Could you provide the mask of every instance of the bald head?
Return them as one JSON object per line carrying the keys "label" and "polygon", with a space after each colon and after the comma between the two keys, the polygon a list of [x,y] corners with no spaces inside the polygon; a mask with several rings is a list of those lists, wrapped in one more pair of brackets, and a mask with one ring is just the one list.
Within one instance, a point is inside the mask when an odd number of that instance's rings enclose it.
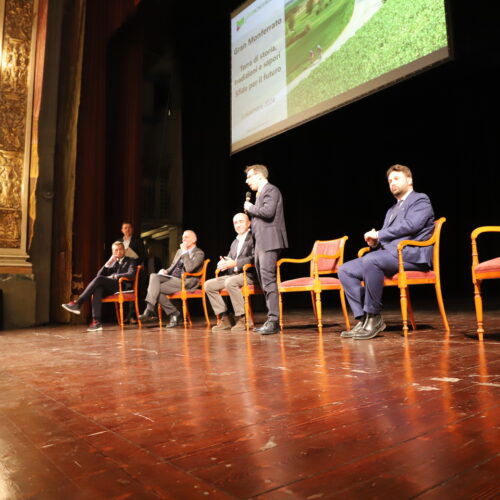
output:
{"label": "bald head", "polygon": [[195,232],[191,230],[185,230],[182,237],[182,243],[184,247],[185,250],[188,250],[196,246],[197,238],[197,236]]}
{"label": "bald head", "polygon": [[246,213],[237,213],[233,218],[233,223],[235,230],[238,235],[241,235],[247,232],[250,227],[250,220]]}

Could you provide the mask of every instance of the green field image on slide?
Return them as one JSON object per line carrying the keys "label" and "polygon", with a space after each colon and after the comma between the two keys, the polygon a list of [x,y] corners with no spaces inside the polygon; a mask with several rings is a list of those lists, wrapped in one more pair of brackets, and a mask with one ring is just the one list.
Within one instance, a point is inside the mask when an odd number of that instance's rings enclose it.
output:
{"label": "green field image on slide", "polygon": [[439,49],[447,46],[447,37],[444,4],[444,0],[386,0],[379,10],[350,38],[340,48],[322,61],[301,81],[288,94],[288,114],[291,116],[371,80],[394,69],[418,59]]}
{"label": "green field image on slide", "polygon": [[[352,15],[355,0],[296,0],[287,6],[285,11],[286,31],[286,49],[287,83],[289,83],[301,73],[317,62],[318,58],[317,47],[320,46],[322,53],[329,48],[335,41],[348,23]],[[315,55],[311,58],[311,49]]]}

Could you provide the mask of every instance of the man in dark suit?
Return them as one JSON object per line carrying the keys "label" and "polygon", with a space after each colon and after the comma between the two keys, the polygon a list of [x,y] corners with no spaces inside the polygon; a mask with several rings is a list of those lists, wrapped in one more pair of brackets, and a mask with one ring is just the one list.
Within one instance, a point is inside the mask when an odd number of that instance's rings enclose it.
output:
{"label": "man in dark suit", "polygon": [[[352,330],[342,332],[340,336],[358,339],[370,339],[378,335],[386,326],[381,315],[384,276],[392,276],[398,272],[398,263],[397,244],[403,240],[414,240],[423,241],[430,238],[434,229],[434,211],[427,195],[413,191],[413,178],[409,168],[402,165],[393,165],[387,172],[389,187],[397,202],[387,212],[382,229],[377,231],[373,229],[364,234],[366,243],[375,250],[360,258],[347,262],[340,267],[338,274],[353,313],[358,322]],[[406,247],[403,252],[405,270],[428,271],[432,265],[432,247]],[[364,281],[364,287],[360,284]]]}
{"label": "man in dark suit", "polygon": [[124,243],[125,251],[125,255],[128,257],[135,258],[137,261],[137,265],[143,265],[147,257],[143,242],[140,237],[134,237],[134,230],[133,225],[129,222],[123,222],[121,227],[121,231],[124,236],[117,241],[121,241]]}
{"label": "man in dark suit", "polygon": [[[247,215],[243,213],[238,213],[233,218],[233,224],[237,235],[236,239],[232,242],[228,256],[220,258],[217,267],[224,274],[205,282],[204,287],[215,314],[222,315],[217,325],[212,328],[213,331],[227,330],[236,331],[246,331],[244,304],[244,300],[241,290],[243,283],[243,268],[246,264],[253,263],[254,251],[253,238],[250,229],[250,221]],[[227,290],[233,307],[234,321],[227,309],[226,303],[219,293],[223,288]],[[252,272],[247,272],[247,278],[249,283],[253,282]]]}
{"label": "man in dark suit", "polygon": [[[147,307],[140,317],[141,321],[146,321],[154,317],[157,303],[161,305],[166,314],[171,316],[167,327],[175,327],[180,323],[181,314],[178,310],[166,296],[181,290],[181,277],[184,272],[193,273],[199,272],[202,268],[205,256],[203,251],[196,246],[197,237],[193,230],[186,230],[183,234],[181,245],[168,269],[161,269],[158,273],[150,275],[146,299]],[[199,284],[199,277],[189,277],[185,280],[186,288],[190,290],[197,288]]]}
{"label": "man in dark suit", "polygon": [[265,294],[266,304],[268,312],[267,320],[262,327],[253,330],[265,335],[279,333],[278,291],[276,277],[276,263],[283,249],[288,248],[288,244],[284,217],[283,198],[278,188],[268,182],[268,169],[262,165],[251,165],[244,170],[247,175],[246,182],[251,189],[257,192],[255,204],[246,201],[243,207],[251,219],[255,248],[255,265],[261,286]]}
{"label": "man in dark suit", "polygon": [[[124,277],[133,280],[135,277],[137,264],[136,260],[125,256],[125,249],[122,241],[115,241],[112,246],[112,256],[99,271],[96,277],[89,284],[77,300],[61,305],[64,309],[73,314],[80,314],[82,304],[92,296],[92,315],[93,319],[87,331],[99,331],[103,330],[101,321],[102,301],[103,297],[116,293],[119,289],[119,278]],[[133,285],[133,281],[125,281],[122,286],[123,290],[131,289]]]}
{"label": "man in dark suit", "polygon": [[[134,228],[131,222],[122,221],[121,231],[123,236],[117,240],[123,242],[125,249],[125,256],[136,259],[138,265],[145,265],[147,257],[144,245],[142,239],[134,236]],[[124,306],[125,312],[125,323],[136,323],[134,307],[133,302],[127,302]],[[140,276],[139,291],[139,295],[142,303],[144,294],[147,284],[147,276],[143,271]]]}

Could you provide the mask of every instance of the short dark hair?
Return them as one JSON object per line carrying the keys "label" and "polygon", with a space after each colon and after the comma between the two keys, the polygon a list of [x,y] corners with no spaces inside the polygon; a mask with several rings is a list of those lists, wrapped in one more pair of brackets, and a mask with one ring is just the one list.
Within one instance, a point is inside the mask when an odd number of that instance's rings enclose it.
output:
{"label": "short dark hair", "polygon": [[126,225],[126,224],[131,226],[132,228],[133,226],[133,224],[131,222],[127,221],[123,221],[121,225],[124,226],[122,225]]}
{"label": "short dark hair", "polygon": [[247,166],[245,169],[245,173],[247,173],[247,175],[250,170],[254,170],[256,173],[260,173],[263,177],[267,179],[268,177],[268,170],[266,166],[260,164],[256,164],[256,165]]}
{"label": "short dark hair", "polygon": [[386,175],[388,178],[390,174],[394,171],[398,172],[402,172],[406,177],[413,178],[412,173],[409,167],[399,164],[395,164],[390,167],[387,171]]}

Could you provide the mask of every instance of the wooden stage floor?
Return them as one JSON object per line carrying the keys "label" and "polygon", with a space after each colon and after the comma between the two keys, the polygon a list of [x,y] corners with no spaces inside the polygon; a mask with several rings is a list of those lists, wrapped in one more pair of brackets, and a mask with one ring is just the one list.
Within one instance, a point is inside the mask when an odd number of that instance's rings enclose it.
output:
{"label": "wooden stage floor", "polygon": [[[40,499],[155,498],[190,499],[202,498],[325,499],[394,499],[409,498],[442,499],[499,498],[500,489],[500,336],[487,337],[482,344],[463,335],[474,330],[473,312],[450,312],[451,335],[444,335],[436,310],[415,311],[422,327],[406,342],[400,335],[400,312],[394,308],[384,315],[389,327],[382,337],[367,341],[340,339],[339,315],[327,314],[327,326],[321,335],[316,331],[310,311],[288,313],[284,334],[264,337],[254,333],[210,332],[199,320],[191,330],[107,326],[103,332],[89,334],[83,326],[60,326],[0,332],[0,347],[4,358],[0,368],[0,499],[32,498]],[[500,332],[500,312],[487,312],[487,329]]]}

